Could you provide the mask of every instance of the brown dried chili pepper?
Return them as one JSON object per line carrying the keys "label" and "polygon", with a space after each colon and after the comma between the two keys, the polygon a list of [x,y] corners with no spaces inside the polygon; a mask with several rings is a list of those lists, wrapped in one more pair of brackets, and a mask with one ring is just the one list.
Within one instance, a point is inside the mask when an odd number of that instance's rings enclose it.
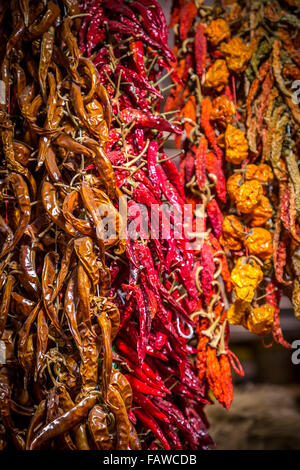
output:
{"label": "brown dried chili pepper", "polygon": [[65,294],[64,303],[64,313],[66,316],[69,328],[73,338],[80,352],[82,347],[82,342],[78,327],[77,318],[77,277],[73,274],[68,283]]}
{"label": "brown dried chili pepper", "polygon": [[287,164],[288,171],[293,184],[294,190],[295,199],[295,203],[297,214],[298,216],[300,213],[300,174],[298,166],[295,155],[291,150],[286,152],[285,157]]}
{"label": "brown dried chili pepper", "polygon": [[37,429],[39,425],[41,425],[44,420],[46,413],[46,400],[42,400],[38,405],[34,414],[34,415],[31,420],[30,423],[26,438],[26,450],[29,450],[32,441],[34,437],[35,429]]}
{"label": "brown dried chili pepper", "polygon": [[103,181],[104,186],[105,185],[108,196],[112,199],[115,197],[116,187],[114,172],[111,163],[104,150],[102,146],[98,144],[95,140],[85,137],[84,137],[82,141],[90,150],[94,152],[95,158],[94,160],[99,173],[100,177]]}
{"label": "brown dried chili pepper", "polygon": [[92,113],[87,113],[84,106],[83,98],[81,92],[80,87],[73,82],[71,88],[71,98],[74,109],[77,115],[83,124],[88,130],[89,132],[101,141],[108,141],[108,134],[107,125],[103,118],[101,119],[102,116],[100,107],[96,108],[96,114],[97,118],[96,121]]}
{"label": "brown dried chili pepper", "polygon": [[11,275],[9,275],[6,280],[2,297],[0,308],[0,340],[2,337],[5,329],[10,306],[11,296],[12,291],[15,281],[14,277]]}
{"label": "brown dried chili pepper", "polygon": [[[74,448],[80,450],[90,450],[90,447],[88,441],[86,430],[86,426],[83,422],[82,424],[75,426],[70,432],[76,444],[76,447],[72,442],[72,450]],[[59,386],[57,389],[57,393],[59,397],[59,404],[64,412],[71,410],[75,405],[68,392],[64,386]],[[69,433],[64,434],[66,437]]]}
{"label": "brown dried chili pepper", "polygon": [[97,400],[97,395],[92,394],[83,399],[70,410],[66,412],[42,428],[37,434],[33,440],[30,446],[30,450],[33,450],[42,447],[44,443],[50,439],[68,431],[75,426],[81,422],[88,414],[91,408],[96,404]]}
{"label": "brown dried chili pepper", "polygon": [[[63,2],[67,10],[69,16],[76,16],[80,14],[81,12],[78,0],[63,0]],[[81,26],[81,22],[80,18],[75,18],[74,21],[74,25],[77,32],[79,32],[80,26]]]}
{"label": "brown dried chili pepper", "polygon": [[55,307],[52,300],[52,296],[54,287],[54,281],[56,274],[56,265],[58,261],[59,256],[57,252],[48,252],[44,258],[44,262],[42,274],[42,291],[43,301],[46,313],[52,323],[60,334],[65,337],[61,329],[61,328]]}
{"label": "brown dried chili pepper", "polygon": [[91,280],[94,292],[96,291],[96,287],[99,282],[99,269],[97,259],[94,250],[92,239],[89,237],[85,237],[81,238],[77,238],[74,242],[74,248],[77,255],[79,259]]}
{"label": "brown dried chili pepper", "polygon": [[94,444],[97,450],[111,450],[113,447],[113,443],[110,437],[108,429],[108,415],[101,406],[95,405],[89,414],[88,419],[88,428],[92,438]]}
{"label": "brown dried chili pepper", "polygon": [[[101,198],[100,204],[97,204],[96,199],[92,190],[88,182],[83,181],[80,188],[82,199],[93,220],[96,230],[97,238],[105,244],[105,246],[112,246],[118,243],[119,238],[119,234],[120,222],[119,215],[111,202],[104,192],[98,190],[98,194]],[[114,224],[112,228],[115,230],[115,233],[110,234],[109,238],[105,238],[105,234],[103,231],[103,226],[100,208],[103,204],[104,212],[108,212],[108,208],[110,209],[112,217],[113,217],[112,221]]]}
{"label": "brown dried chili pepper", "polygon": [[44,362],[44,357],[47,350],[48,336],[49,330],[45,313],[42,308],[38,313],[37,322],[37,340],[36,365],[35,378],[39,374]]}
{"label": "brown dried chili pepper", "polygon": [[[13,130],[10,121],[4,122],[2,120],[2,125],[0,125],[1,131],[1,136],[3,148],[4,155],[9,169],[23,175],[28,179],[32,193],[34,198],[36,194],[36,184],[31,174],[27,168],[24,168],[22,164],[18,162],[15,158],[14,150],[13,137]],[[1,117],[1,111],[0,113],[0,119]]]}
{"label": "brown dried chili pepper", "polygon": [[39,312],[42,304],[38,302],[29,315],[21,328],[19,332],[18,351],[18,359],[26,374],[30,373],[29,372],[28,367],[26,360],[26,355],[27,345],[29,338],[30,330]]}
{"label": "brown dried chili pepper", "polygon": [[102,380],[103,394],[105,399],[106,399],[110,382],[111,373],[112,369],[112,351],[111,328],[111,324],[108,315],[104,312],[97,317],[99,327],[100,327],[102,337],[103,349],[103,353],[104,359],[103,357],[102,372]]}
{"label": "brown dried chili pepper", "polygon": [[290,90],[288,90],[284,82],[284,80],[281,73],[281,62],[280,58],[281,46],[281,42],[277,39],[275,39],[273,43],[273,61],[272,63],[274,76],[276,80],[278,86],[281,92],[288,97],[291,97],[292,94]]}
{"label": "brown dried chili pepper", "polygon": [[26,40],[29,41],[39,38],[53,25],[60,14],[60,10],[58,6],[53,2],[49,1],[47,5],[47,9],[44,15],[41,20],[37,19],[30,25],[26,34]]}
{"label": "brown dried chili pepper", "polygon": [[79,203],[81,200],[80,192],[78,190],[74,190],[67,195],[64,199],[62,210],[65,218],[68,223],[76,229],[76,230],[84,235],[94,235],[94,230],[89,220],[87,220],[76,218],[73,214],[73,210],[74,212],[78,206],[79,208]]}
{"label": "brown dried chili pepper", "polygon": [[129,442],[129,446],[131,450],[140,450],[142,449],[141,445],[140,440],[136,431],[132,423],[130,423]]}
{"label": "brown dried chili pepper", "polygon": [[89,390],[93,390],[97,387],[98,381],[98,365],[97,361],[99,356],[98,341],[96,333],[85,327],[83,327],[81,331],[82,341],[82,347],[80,353],[81,358],[80,369],[80,373],[82,385],[82,393]]}
{"label": "brown dried chili pepper", "polygon": [[42,185],[41,193],[43,205],[47,213],[53,222],[59,227],[71,235],[74,236],[76,232],[74,228],[70,225],[67,225],[63,215],[63,213],[58,203],[56,196],[56,190],[54,186],[49,181],[45,181]]}
{"label": "brown dried chili pepper", "polygon": [[23,318],[27,318],[30,313],[34,307],[35,303],[32,301],[27,299],[19,294],[15,292],[11,292],[11,308],[13,313],[22,317]]}
{"label": "brown dried chili pepper", "polygon": [[77,287],[79,296],[81,316],[84,325],[90,330],[92,329],[91,316],[90,296],[92,295],[92,282],[85,269],[81,262],[80,262],[77,268]]}
{"label": "brown dried chili pepper", "polygon": [[116,427],[116,450],[126,450],[128,449],[130,429],[130,424],[124,403],[120,393],[118,391],[114,386],[110,385],[108,389],[107,402],[110,410],[115,417]]}
{"label": "brown dried chili pepper", "polygon": [[0,414],[2,422],[3,422],[7,432],[10,436],[13,443],[17,450],[25,450],[25,443],[21,434],[19,430],[15,426],[11,416],[10,407],[11,387],[8,376],[7,371],[3,370],[0,376]]}
{"label": "brown dried chili pepper", "polygon": [[39,298],[41,291],[41,287],[39,278],[36,272],[35,263],[35,252],[34,243],[29,244],[23,244],[20,249],[20,256],[19,258],[20,262],[20,266],[23,272],[23,275],[21,279],[21,283],[25,288],[28,293],[36,298]]}
{"label": "brown dried chili pepper", "polygon": [[40,86],[43,97],[45,102],[47,101],[46,92],[46,81],[49,67],[51,62],[53,50],[54,40],[54,35],[55,35],[53,26],[51,26],[48,31],[46,31],[43,35],[41,43],[41,50],[39,66],[38,73]]}
{"label": "brown dried chili pepper", "polygon": [[131,385],[130,384],[126,378],[120,371],[116,370],[113,367],[112,371],[110,384],[116,388],[120,393],[126,408],[128,411],[132,406],[132,401],[133,397]]}
{"label": "brown dried chili pepper", "polygon": [[0,254],[0,260],[4,256],[8,254],[16,245],[19,241],[23,235],[28,224],[29,224],[31,211],[30,208],[30,200],[27,186],[22,176],[16,173],[11,173],[7,178],[7,182],[12,184],[15,196],[20,212],[20,220],[17,228],[11,241],[9,241],[7,245],[4,245]]}
{"label": "brown dried chili pepper", "polygon": [[[24,166],[28,166],[31,153],[30,149],[24,143],[17,141],[13,141],[13,148],[15,160],[17,161]],[[35,195],[34,193],[33,197],[34,199]]]}
{"label": "brown dried chili pepper", "polygon": [[52,301],[54,301],[60,292],[63,287],[64,282],[69,272],[70,265],[71,263],[74,246],[74,241],[72,238],[67,244],[64,251],[59,272],[57,276],[52,296]]}

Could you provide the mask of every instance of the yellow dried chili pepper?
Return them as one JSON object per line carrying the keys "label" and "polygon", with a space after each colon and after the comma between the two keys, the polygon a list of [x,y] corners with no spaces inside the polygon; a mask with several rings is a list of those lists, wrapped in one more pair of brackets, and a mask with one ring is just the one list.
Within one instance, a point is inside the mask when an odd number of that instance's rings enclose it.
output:
{"label": "yellow dried chili pepper", "polygon": [[251,333],[256,334],[263,336],[269,333],[272,329],[274,320],[275,308],[272,304],[267,304],[263,305],[263,306],[251,309],[250,315],[249,313],[246,323],[247,327]]}
{"label": "yellow dried chili pepper", "polygon": [[255,206],[259,204],[261,199],[263,195],[263,189],[262,184],[255,180],[247,181],[239,187],[238,191],[235,193],[236,207],[241,213],[248,214],[252,212]]}
{"label": "yellow dried chili pepper", "polygon": [[222,226],[222,234],[220,240],[221,244],[227,249],[236,251],[241,250],[242,246],[242,241],[245,235],[243,226],[239,218],[234,215],[229,215],[224,218]]}
{"label": "yellow dried chili pepper", "polygon": [[228,179],[226,187],[229,196],[232,201],[235,202],[236,198],[236,195],[239,190],[240,187],[243,183],[243,178],[241,174],[239,173],[233,173]]}
{"label": "yellow dried chili pepper", "polygon": [[226,160],[234,164],[239,164],[248,157],[248,143],[246,138],[244,134],[241,130],[236,128],[230,124],[228,124],[225,133]]}
{"label": "yellow dried chili pepper", "polygon": [[229,323],[236,325],[241,325],[246,314],[250,311],[251,307],[251,303],[241,300],[237,299],[230,307],[227,313],[227,319]]}
{"label": "yellow dried chili pepper", "polygon": [[206,29],[205,32],[206,35],[211,44],[215,46],[225,39],[230,37],[230,29],[228,25],[225,20],[221,19],[216,19],[218,20],[212,20]]}
{"label": "yellow dried chili pepper", "polygon": [[226,62],[229,69],[234,72],[239,73],[237,72],[242,72],[246,69],[248,61],[250,60],[253,52],[252,48],[243,43],[242,39],[239,37],[235,37],[227,43],[223,42],[220,46],[220,51],[225,54],[226,58]]}
{"label": "yellow dried chili pepper", "polygon": [[210,119],[216,121],[225,128],[230,122],[231,124],[233,116],[235,113],[235,108],[234,103],[230,100],[224,95],[221,95],[216,98],[213,102],[213,107],[212,111],[210,115]]}
{"label": "yellow dried chili pepper", "polygon": [[273,252],[272,241],[272,237],[271,233],[267,230],[263,228],[259,227],[254,227],[249,233],[247,237],[244,242],[245,247],[249,250],[249,255],[254,255],[262,259],[267,259],[272,257]]}
{"label": "yellow dried chili pepper", "polygon": [[255,262],[247,263],[247,258],[243,257],[237,260],[236,264],[231,273],[231,280],[234,288],[236,292],[237,299],[243,300],[247,302],[251,302],[254,296],[255,290],[263,279],[263,273],[259,265]]}
{"label": "yellow dried chili pepper", "polygon": [[224,87],[228,83],[229,73],[226,63],[223,59],[217,59],[213,64],[207,72],[206,77],[205,84],[207,87],[216,89],[216,91],[221,91]]}
{"label": "yellow dried chili pepper", "polygon": [[256,180],[262,183],[268,183],[268,182],[273,180],[274,176],[272,170],[270,166],[266,164],[258,164],[260,165],[249,164],[247,167],[246,171],[246,175],[245,175],[247,180]]}
{"label": "yellow dried chili pepper", "polygon": [[266,223],[272,216],[273,212],[272,207],[268,198],[264,196],[263,195],[258,205],[254,207],[254,208],[251,214],[252,218],[250,224],[253,228],[254,227],[260,226]]}

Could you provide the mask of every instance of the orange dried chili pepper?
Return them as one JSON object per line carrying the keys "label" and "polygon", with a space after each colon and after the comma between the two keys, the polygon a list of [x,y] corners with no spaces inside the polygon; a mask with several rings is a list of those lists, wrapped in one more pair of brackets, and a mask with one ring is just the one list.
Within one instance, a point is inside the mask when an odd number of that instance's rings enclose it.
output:
{"label": "orange dried chili pepper", "polygon": [[256,180],[247,181],[241,185],[235,195],[235,200],[237,209],[242,213],[247,214],[251,213],[255,207],[259,204],[262,198],[263,194],[263,188],[261,184]]}
{"label": "orange dried chili pepper", "polygon": [[223,59],[217,59],[209,69],[206,74],[205,81],[205,85],[209,88],[213,88],[217,91],[220,92],[224,87],[228,83],[229,73],[226,63]]}
{"label": "orange dried chili pepper", "polygon": [[226,151],[225,155],[228,162],[235,164],[239,164],[243,162],[247,158],[248,154],[248,143],[246,138],[244,134],[241,130],[236,128],[229,123],[225,132],[225,147]]}
{"label": "orange dried chili pepper", "polygon": [[226,21],[221,18],[220,18],[216,20],[212,20],[207,27],[205,31],[206,36],[207,35],[208,39],[213,46],[217,46],[221,41],[230,37],[230,29]]}
{"label": "orange dried chili pepper", "polygon": [[259,227],[254,227],[249,233],[244,241],[245,247],[249,250],[249,254],[257,256],[262,259],[266,259],[271,258],[273,254],[272,235],[269,231],[263,228]]}

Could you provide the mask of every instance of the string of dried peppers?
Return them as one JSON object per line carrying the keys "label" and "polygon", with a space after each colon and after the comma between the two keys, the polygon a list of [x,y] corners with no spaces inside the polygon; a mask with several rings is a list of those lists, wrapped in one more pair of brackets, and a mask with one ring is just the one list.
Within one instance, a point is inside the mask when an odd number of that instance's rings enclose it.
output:
{"label": "string of dried peppers", "polygon": [[[162,447],[166,449],[205,448],[212,443],[207,433],[203,405],[208,403],[206,389],[197,379],[194,359],[196,350],[187,343],[193,332],[191,315],[197,307],[198,295],[193,275],[194,263],[194,253],[184,232],[180,237],[177,232],[181,223],[180,214],[186,201],[179,173],[174,163],[164,154],[164,144],[170,134],[180,135],[182,131],[173,119],[167,120],[165,114],[160,112],[161,94],[169,87],[163,87],[163,81],[170,75],[175,82],[181,82],[174,71],[175,59],[167,44],[167,25],[159,3],[145,0],[139,2],[90,1],[82,3],[82,12],[87,13],[97,11],[97,35],[94,34],[94,16],[90,15],[84,19],[80,35],[80,46],[82,53],[91,57],[99,72],[100,82],[109,92],[112,103],[112,127],[109,134],[108,155],[113,163],[117,186],[127,196],[129,224],[126,235],[126,251],[123,257],[115,257],[111,263],[112,277],[112,288],[110,292],[120,312],[121,326],[116,344],[117,351],[127,362],[130,371],[126,376],[133,390],[133,406],[130,418],[138,431],[143,447],[153,449]],[[166,206],[178,209],[170,212],[170,234],[165,230],[168,225]],[[140,240],[134,236],[136,229],[143,233]],[[144,219],[149,219],[149,224],[143,224]]]}

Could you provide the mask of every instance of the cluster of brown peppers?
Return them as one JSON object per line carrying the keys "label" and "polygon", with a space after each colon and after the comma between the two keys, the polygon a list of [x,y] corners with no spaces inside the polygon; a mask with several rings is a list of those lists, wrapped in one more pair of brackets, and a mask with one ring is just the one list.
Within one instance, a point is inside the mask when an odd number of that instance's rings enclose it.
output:
{"label": "cluster of brown peppers", "polygon": [[[2,147],[1,184],[1,294],[0,337],[6,352],[0,371],[1,448],[32,449],[116,449],[140,448],[138,437],[128,418],[128,412],[132,404],[132,390],[125,376],[114,365],[123,361],[112,349],[112,342],[119,329],[120,315],[117,307],[109,296],[111,282],[105,254],[107,250],[121,254],[125,249],[124,239],[117,236],[122,222],[114,205],[121,190],[117,188],[112,165],[105,151],[111,123],[111,105],[109,95],[99,80],[97,70],[92,61],[81,54],[77,40],[81,22],[81,11],[76,1],[65,0],[62,7],[56,2],[4,2],[1,6],[1,34],[4,39],[1,46],[1,89],[0,130]],[[117,217],[117,235],[112,241],[102,238],[101,207]]]}

